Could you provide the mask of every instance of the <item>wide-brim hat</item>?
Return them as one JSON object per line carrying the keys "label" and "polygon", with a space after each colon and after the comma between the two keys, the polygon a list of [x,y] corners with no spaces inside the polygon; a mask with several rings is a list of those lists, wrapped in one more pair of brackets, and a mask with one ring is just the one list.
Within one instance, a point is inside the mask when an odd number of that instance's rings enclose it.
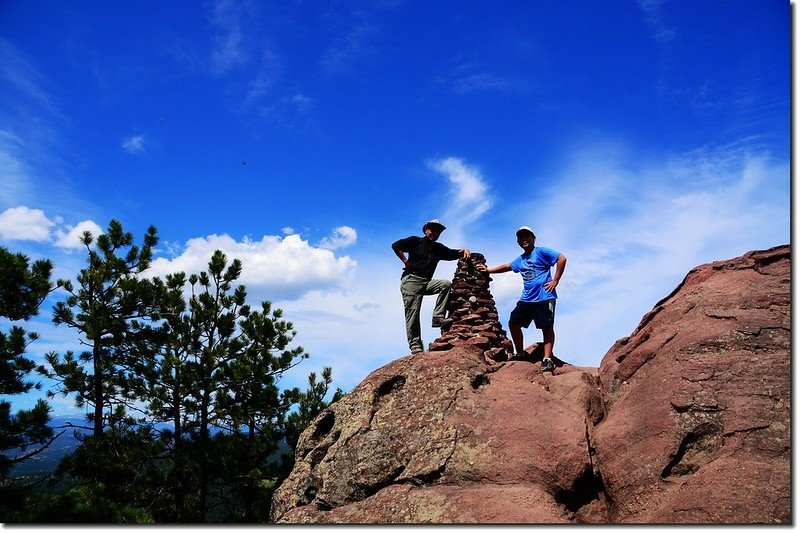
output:
{"label": "wide-brim hat", "polygon": [[535,234],[533,230],[528,226],[522,226],[516,231],[516,235],[519,236],[521,232],[522,233],[526,232],[531,234],[535,238]]}
{"label": "wide-brim hat", "polygon": [[422,229],[424,231],[430,227],[437,227],[440,232],[445,230],[446,228],[440,221],[436,219],[433,219],[426,222]]}

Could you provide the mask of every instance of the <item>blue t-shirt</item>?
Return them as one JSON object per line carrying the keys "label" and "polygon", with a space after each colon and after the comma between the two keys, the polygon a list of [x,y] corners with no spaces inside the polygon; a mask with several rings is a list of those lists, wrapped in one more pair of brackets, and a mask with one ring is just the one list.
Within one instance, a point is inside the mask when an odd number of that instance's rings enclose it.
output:
{"label": "blue t-shirt", "polygon": [[528,254],[523,254],[511,262],[511,269],[521,274],[523,279],[523,289],[520,300],[526,302],[538,302],[557,298],[556,291],[548,292],[543,285],[552,280],[550,269],[556,263],[560,253],[550,248],[542,247],[536,247]]}

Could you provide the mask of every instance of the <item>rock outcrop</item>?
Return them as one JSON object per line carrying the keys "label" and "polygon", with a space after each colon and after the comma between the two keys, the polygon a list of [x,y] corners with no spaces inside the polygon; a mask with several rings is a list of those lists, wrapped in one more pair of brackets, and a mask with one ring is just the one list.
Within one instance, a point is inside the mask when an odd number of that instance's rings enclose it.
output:
{"label": "rock outcrop", "polygon": [[[346,396],[329,407],[303,432],[297,447],[295,468],[273,496],[272,518],[281,523],[500,523],[724,523],[729,524],[790,523],[790,248],[785,246],[695,268],[675,291],[645,316],[632,335],[615,343],[597,368],[581,368],[562,362],[554,373],[542,373],[535,354],[525,360],[504,361],[504,333],[492,339],[481,333],[499,328],[487,281],[463,263],[456,272],[483,298],[479,307],[464,293],[454,297],[453,322],[428,352],[402,357],[375,371]],[[468,324],[457,319],[473,315]]]}
{"label": "rock outcrop", "polygon": [[607,416],[593,431],[592,437],[607,493],[615,495],[614,517],[621,520],[651,523],[788,523],[790,508],[790,306],[790,250],[788,246],[750,253],[740,258],[703,265],[691,271],[680,286],[646,315],[631,336],[617,342],[601,361],[599,376]]}

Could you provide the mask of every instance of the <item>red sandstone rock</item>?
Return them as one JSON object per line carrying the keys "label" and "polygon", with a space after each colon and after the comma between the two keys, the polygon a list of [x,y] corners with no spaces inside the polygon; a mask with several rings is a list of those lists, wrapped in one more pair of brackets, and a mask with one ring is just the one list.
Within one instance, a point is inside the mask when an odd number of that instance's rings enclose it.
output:
{"label": "red sandstone rock", "polygon": [[740,258],[703,265],[691,271],[677,289],[647,314],[631,336],[617,342],[602,360],[599,371],[607,417],[592,430],[592,441],[597,451],[595,460],[609,494],[613,494],[612,519],[619,522],[664,523],[788,523],[790,515],[789,491],[790,485],[790,248],[786,246],[747,254]]}
{"label": "red sandstone rock", "polygon": [[[280,523],[444,523],[481,524],[540,523],[745,524],[790,523],[790,248],[785,246],[695,268],[676,290],[647,314],[632,335],[615,343],[598,368],[576,368],[559,359],[554,374],[540,372],[540,345],[532,346],[524,360],[497,362],[510,344],[501,328],[500,345],[485,350],[469,342],[496,330],[491,316],[476,326],[457,322],[464,308],[455,309],[451,332],[434,341],[450,348],[401,358],[373,372],[356,388],[321,414],[303,433],[298,444],[296,467],[273,496],[273,518]],[[470,292],[470,285],[483,282],[464,264],[458,290]]]}
{"label": "red sandstone rock", "polygon": [[[273,514],[281,522],[377,523],[569,523],[583,501],[599,497],[590,483],[593,478],[586,432],[587,413],[576,407],[574,397],[584,397],[586,405],[599,405],[597,374],[563,368],[560,375],[542,374],[537,363],[512,362],[492,369],[485,364],[482,349],[464,345],[448,351],[425,353],[396,360],[369,375],[360,385],[331,407],[304,432],[297,448],[297,466],[275,494]],[[583,379],[571,373],[587,375]]]}

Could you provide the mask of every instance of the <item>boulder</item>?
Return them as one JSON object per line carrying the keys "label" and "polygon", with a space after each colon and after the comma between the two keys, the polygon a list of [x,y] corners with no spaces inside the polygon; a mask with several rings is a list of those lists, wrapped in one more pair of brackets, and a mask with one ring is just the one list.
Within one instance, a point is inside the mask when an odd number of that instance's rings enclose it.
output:
{"label": "boulder", "polygon": [[790,342],[790,247],[782,246],[727,261],[716,262],[693,269],[675,290],[643,318],[632,335],[617,342],[601,361],[599,372],[606,418],[591,431],[596,463],[607,493],[613,495],[610,516],[615,522],[666,523],[788,523],[790,516]]}
{"label": "boulder", "polygon": [[540,372],[540,365],[518,360],[493,366],[485,362],[482,347],[466,344],[446,351],[426,352],[401,358],[375,371],[345,397],[328,408],[302,435],[297,447],[297,465],[275,494],[272,517],[280,522],[307,523],[570,523],[578,508],[600,497],[596,492],[587,438],[588,407],[600,406],[597,371],[583,371],[566,365],[552,374]]}
{"label": "boulder", "polygon": [[[790,366],[790,247],[784,246],[698,267],[645,317],[632,334],[614,344],[597,368],[579,368],[559,358],[555,372],[541,373],[541,345],[532,345],[520,360],[506,360],[505,332],[498,325],[485,281],[463,264],[467,285],[459,285],[459,305],[450,310],[452,323],[435,343],[435,350],[400,358],[371,373],[361,384],[318,416],[299,438],[294,469],[272,497],[272,519],[280,523],[415,524],[611,523],[668,524],[790,524],[791,509]],[[487,311],[475,314],[474,303]]]}

